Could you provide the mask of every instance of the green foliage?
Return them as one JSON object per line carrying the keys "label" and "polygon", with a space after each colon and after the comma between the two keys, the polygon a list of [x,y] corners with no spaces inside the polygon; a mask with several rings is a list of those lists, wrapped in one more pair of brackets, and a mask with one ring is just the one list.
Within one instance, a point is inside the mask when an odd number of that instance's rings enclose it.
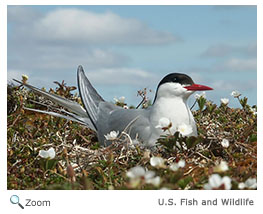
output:
{"label": "green foliage", "polygon": [[185,189],[185,187],[194,179],[190,176],[186,177],[181,179],[177,182],[179,186],[181,189]]}
{"label": "green foliage", "polygon": [[203,139],[202,137],[193,137],[195,136],[188,137],[184,137],[178,132],[177,131],[174,135],[166,136],[161,136],[161,138],[159,138],[157,143],[158,143],[161,145],[163,145],[165,150],[170,153],[187,152],[194,149],[196,145],[200,143]]}
{"label": "green foliage", "polygon": [[[46,108],[38,102],[49,104],[51,103],[21,86],[8,85],[8,98],[7,103],[8,109],[7,146],[8,159],[7,164],[8,189],[159,189],[163,188],[174,189],[203,189],[209,178],[214,172],[224,176],[229,176],[232,180],[232,189],[238,189],[238,184],[256,176],[257,170],[257,125],[256,106],[250,107],[247,102],[247,98],[236,98],[242,108],[231,108],[226,105],[217,106],[203,97],[197,99],[199,109],[193,112],[197,125],[199,137],[184,137],[178,131],[173,135],[161,136],[155,149],[150,150],[139,146],[130,147],[127,139],[119,139],[110,146],[106,147],[101,147],[94,132],[74,122],[31,111],[24,110],[23,106],[40,109]],[[134,166],[141,166],[149,171],[153,171],[155,178],[160,178],[160,183],[148,182],[142,177],[132,181],[125,174]],[[81,104],[80,97],[70,94],[76,87],[68,87],[64,82],[60,83],[56,82],[58,87],[49,91]],[[56,150],[56,157],[52,159],[43,159],[38,155],[40,150],[47,150],[52,147]],[[156,168],[150,164],[151,157],[163,157],[164,165]],[[223,160],[227,162],[228,170],[222,172],[215,167]],[[181,160],[185,160],[185,166],[172,171],[171,166]],[[220,144],[224,138],[229,141],[229,147],[224,147]]]}
{"label": "green foliage", "polygon": [[56,166],[56,164],[59,162],[55,159],[40,159],[39,162],[41,168],[45,171],[54,169]]}
{"label": "green foliage", "polygon": [[199,105],[199,109],[201,112],[204,108],[206,103],[206,99],[202,96],[198,99],[197,98],[198,107]]}

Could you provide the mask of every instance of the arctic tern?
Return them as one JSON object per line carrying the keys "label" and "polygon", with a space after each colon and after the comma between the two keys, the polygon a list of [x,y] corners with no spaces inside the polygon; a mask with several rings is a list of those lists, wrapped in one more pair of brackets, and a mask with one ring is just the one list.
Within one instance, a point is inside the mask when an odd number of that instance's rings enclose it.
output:
{"label": "arctic tern", "polygon": [[144,145],[148,147],[151,147],[155,145],[157,140],[164,132],[161,128],[157,128],[159,123],[162,118],[166,118],[170,121],[172,125],[169,131],[173,134],[177,131],[179,126],[183,124],[189,126],[192,131],[187,136],[197,136],[197,130],[194,118],[187,104],[188,97],[196,91],[210,90],[214,90],[207,86],[197,84],[187,75],[179,73],[173,73],[169,74],[162,79],[157,87],[155,97],[152,105],[146,109],[125,109],[112,103],[106,101],[99,95],[86,76],[82,66],[79,66],[77,70],[77,76],[79,92],[84,108],[78,103],[64,98],[52,93],[46,92],[24,82],[24,83],[17,80],[14,81],[21,83],[35,92],[45,97],[71,111],[71,113],[62,109],[58,109],[61,113],[40,110],[28,108],[29,110],[60,117],[78,122],[88,127],[96,132],[101,145],[110,145],[113,141],[105,139],[105,136],[112,131],[116,131],[117,133],[121,133],[125,130],[129,135],[131,139],[136,139]]}

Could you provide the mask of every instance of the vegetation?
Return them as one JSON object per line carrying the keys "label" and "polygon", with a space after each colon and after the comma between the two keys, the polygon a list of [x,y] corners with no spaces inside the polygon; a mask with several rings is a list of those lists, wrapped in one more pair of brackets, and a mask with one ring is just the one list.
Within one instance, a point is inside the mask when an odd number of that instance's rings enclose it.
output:
{"label": "vegetation", "polygon": [[[227,100],[222,100],[220,107],[209,101],[202,95],[196,96],[199,110],[193,111],[198,127],[199,137],[184,137],[182,133],[177,132],[173,135],[162,136],[158,141],[158,145],[153,149],[144,148],[138,144],[134,144],[125,133],[121,133],[113,140],[113,144],[107,147],[99,146],[95,132],[75,122],[23,109],[24,106],[31,108],[46,110],[46,106],[41,104],[55,105],[53,103],[35,94],[22,86],[8,85],[8,98],[7,102],[8,108],[7,147],[8,159],[7,163],[8,189],[252,189],[256,189],[257,155],[257,123],[256,106],[248,106],[246,97],[242,98],[240,94],[233,94],[234,98],[240,104],[240,108],[229,108]],[[79,96],[71,94],[75,87],[68,87],[64,82],[60,83],[56,82],[58,87],[49,91],[80,103]],[[125,106],[122,102],[116,101],[118,105]],[[51,147],[56,153],[51,153]],[[169,130],[169,126],[164,128]]]}

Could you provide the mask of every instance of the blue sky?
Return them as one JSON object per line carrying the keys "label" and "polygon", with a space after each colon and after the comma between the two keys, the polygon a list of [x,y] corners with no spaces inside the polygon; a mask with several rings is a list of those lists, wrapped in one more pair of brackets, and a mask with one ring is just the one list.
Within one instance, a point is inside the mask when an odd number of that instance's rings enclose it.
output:
{"label": "blue sky", "polygon": [[[8,79],[15,78],[20,79],[22,74],[28,74],[30,84],[40,87],[54,87],[53,81],[60,81],[65,80],[68,85],[76,85],[76,69],[79,64],[83,65],[87,76],[105,99],[111,101],[116,97],[125,96],[127,103],[136,105],[141,100],[136,96],[137,90],[147,87],[155,91],[157,84],[166,74],[174,72],[186,73],[192,77],[195,82],[213,87],[216,90],[207,92],[207,98],[218,104],[221,98],[230,98],[230,106],[238,106],[237,100],[231,98],[230,93],[234,90],[240,91],[242,95],[247,96],[251,105],[256,104],[257,87],[256,82],[257,75],[256,56],[257,46],[257,15],[255,6],[8,6]],[[148,97],[153,98],[155,93],[151,93]],[[189,102],[190,106],[193,102],[193,98]]]}

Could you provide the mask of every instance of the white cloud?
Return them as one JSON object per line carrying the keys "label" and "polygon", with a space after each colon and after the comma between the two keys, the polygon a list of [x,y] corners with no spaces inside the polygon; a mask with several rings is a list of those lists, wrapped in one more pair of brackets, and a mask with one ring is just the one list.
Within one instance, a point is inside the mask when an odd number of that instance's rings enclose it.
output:
{"label": "white cloud", "polygon": [[87,73],[89,79],[94,83],[100,84],[102,83],[108,85],[112,85],[116,84],[121,85],[143,85],[146,87],[149,82],[153,82],[159,79],[158,78],[154,73],[151,73],[142,69],[137,68],[128,68],[122,67],[124,68],[117,68],[105,69],[95,70],[97,71]]}
{"label": "white cloud", "polygon": [[253,58],[251,59],[246,59],[232,58],[228,60],[222,65],[222,67],[231,71],[256,71],[257,69],[257,60]]}
{"label": "white cloud", "polygon": [[231,55],[235,54],[239,54],[247,56],[256,56],[257,54],[257,44],[255,43],[252,43],[241,46],[225,44],[220,44],[212,45],[205,50],[201,55],[201,56],[206,57],[222,57]]}
{"label": "white cloud", "polygon": [[[34,23],[28,21],[27,25],[21,26],[17,29],[21,31],[16,33],[21,34],[40,41],[55,42],[59,43],[64,42],[68,42],[70,43],[75,42],[87,44],[92,44],[123,45],[151,45],[168,44],[177,41],[177,37],[171,33],[152,29],[144,23],[136,19],[128,18],[124,18],[111,12],[101,13],[97,13],[76,9],[59,9],[48,12],[44,15],[34,19]],[[18,20],[18,16],[13,10],[20,10],[19,8],[13,9],[11,7],[9,14],[10,20]],[[18,13],[21,15],[25,14],[25,8],[22,12]],[[25,19],[22,15],[19,19]],[[26,20],[28,20],[26,15]]]}
{"label": "white cloud", "polygon": [[214,81],[211,83],[211,87],[218,91],[218,90],[223,91],[232,91],[237,89],[235,88],[240,88],[240,83],[238,82],[229,81],[221,80],[216,80],[218,81]]}
{"label": "white cloud", "polygon": [[77,9],[57,9],[46,12],[38,11],[30,7],[8,6],[9,35],[8,42],[8,73],[12,70],[24,70],[31,75],[42,72],[46,75],[51,75],[56,79],[63,74],[63,78],[76,70],[77,65],[83,65],[87,71],[100,71],[110,69],[122,69],[130,63],[132,59],[121,52],[116,51],[116,46],[121,45],[158,45],[171,43],[176,41],[177,37],[169,33],[156,30],[151,28],[144,23],[136,19],[124,18],[111,12],[102,13],[98,13]]}
{"label": "white cloud", "polygon": [[8,15],[8,22],[12,23],[17,23],[21,24],[35,21],[36,19],[40,19],[43,15],[43,14],[33,9],[28,7],[14,6],[8,6],[8,11],[7,9]]}
{"label": "white cloud", "polygon": [[110,68],[122,66],[129,62],[130,58],[126,56],[111,51],[107,49],[94,48],[76,47],[56,47],[44,46],[40,45],[25,52],[21,46],[16,46],[9,47],[8,70],[25,70],[30,73],[33,73],[33,71],[42,71],[47,75],[51,74],[54,75],[54,70],[58,76],[61,72],[63,73],[67,71],[71,72],[76,70],[78,65],[82,65],[88,70],[94,70],[104,68]]}

